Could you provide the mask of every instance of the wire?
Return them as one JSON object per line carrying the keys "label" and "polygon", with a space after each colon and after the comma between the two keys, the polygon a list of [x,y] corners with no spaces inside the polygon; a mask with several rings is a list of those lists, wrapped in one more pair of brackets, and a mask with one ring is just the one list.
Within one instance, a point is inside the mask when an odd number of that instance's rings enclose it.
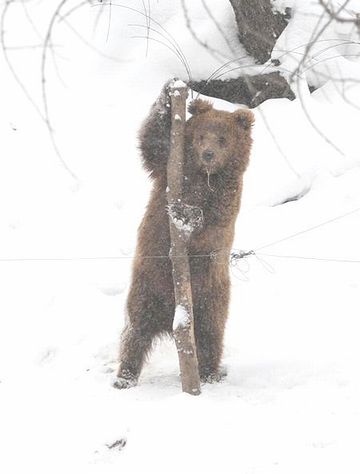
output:
{"label": "wire", "polygon": [[[284,255],[266,254],[258,251],[274,245],[278,243],[286,241],[297,236],[302,235],[313,230],[346,217],[360,211],[360,207],[339,216],[333,218],[311,227],[265,245],[254,250],[247,251],[235,249],[229,252],[229,258],[232,265],[237,261],[252,256],[258,257],[258,255],[271,257],[284,258],[288,258],[324,261],[344,263],[360,263],[360,260],[342,259],[331,259],[312,257],[294,256]],[[127,256],[106,256],[84,257],[73,257],[35,258],[0,258],[0,262],[21,262],[30,261],[34,262],[41,261],[88,261],[111,260],[134,259],[135,255]],[[170,257],[181,258],[189,257],[192,258],[208,258],[215,259],[224,250],[220,249],[217,249],[207,254],[196,254],[172,256]],[[148,259],[169,259],[170,255],[160,255],[148,256],[138,256],[135,258]]]}
{"label": "wire", "polygon": [[360,211],[360,207],[353,209],[353,210],[341,215],[323,222],[319,224],[298,232],[290,235],[281,239],[277,240],[263,246],[257,248],[253,251],[257,252],[260,250],[267,248],[274,245],[288,240],[295,237],[306,233],[321,227],[328,224],[336,221],[353,214]]}
{"label": "wire", "polygon": [[284,255],[278,255],[274,254],[260,253],[261,254],[256,254],[259,255],[268,257],[281,258],[297,259],[306,260],[310,260],[327,262],[346,263],[360,263],[360,260],[342,259],[323,258],[313,257],[304,256]]}
{"label": "wire", "polygon": [[[26,258],[28,257],[20,258],[0,258],[0,262],[38,262],[45,261],[43,262],[56,261],[87,261],[110,260],[135,259],[134,254],[129,256],[105,256],[83,257],[54,257]],[[196,258],[214,258],[214,252],[209,254],[201,254],[179,255],[171,256],[173,258],[183,258],[187,257]],[[170,257],[169,255],[156,255],[154,256],[139,256],[136,258],[147,259],[169,259]]]}

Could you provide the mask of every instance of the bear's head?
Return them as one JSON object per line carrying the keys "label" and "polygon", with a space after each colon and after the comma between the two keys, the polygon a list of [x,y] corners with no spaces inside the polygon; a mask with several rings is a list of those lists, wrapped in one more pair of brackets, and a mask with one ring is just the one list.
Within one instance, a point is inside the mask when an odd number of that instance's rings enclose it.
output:
{"label": "bear's head", "polygon": [[238,169],[245,171],[248,161],[252,141],[251,138],[251,130],[254,120],[254,115],[249,109],[239,109],[232,113],[225,111],[214,109],[211,103],[200,99],[196,99],[190,103],[188,109],[192,116],[187,122],[186,127],[186,137],[187,153],[188,159],[192,160],[191,165],[210,174],[214,174],[225,167],[230,166],[233,170]]}

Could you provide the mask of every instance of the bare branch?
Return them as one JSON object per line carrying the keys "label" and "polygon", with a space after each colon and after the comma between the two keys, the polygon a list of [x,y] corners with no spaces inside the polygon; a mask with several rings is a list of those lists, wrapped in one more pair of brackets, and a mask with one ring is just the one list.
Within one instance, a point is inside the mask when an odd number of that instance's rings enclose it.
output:
{"label": "bare branch", "polygon": [[345,153],[336,145],[329,139],[327,135],[325,135],[315,123],[307,109],[306,106],[304,99],[301,93],[300,86],[300,78],[297,79],[298,89],[298,97],[305,115],[309,122],[317,133],[319,134],[324,141],[337,151],[340,155],[345,156]]}
{"label": "bare branch", "polygon": [[201,0],[204,8],[209,17],[213,22],[226,43],[230,51],[235,55],[236,53],[231,43],[227,37],[223,29],[212,13],[205,0]]}
{"label": "bare branch", "polygon": [[353,18],[345,18],[339,15],[340,11],[343,10],[348,2],[344,2],[346,3],[337,11],[336,11],[332,8],[329,6],[329,2],[325,2],[324,0],[318,0],[320,4],[324,9],[329,16],[334,20],[335,20],[340,23],[352,23],[358,28],[360,28],[360,12],[358,13],[353,12],[353,13],[355,17]]}
{"label": "bare branch", "polygon": [[[315,32],[326,14],[325,10],[323,14],[319,19],[316,27],[313,32],[312,36],[308,45],[305,50],[304,55],[297,68],[290,77],[289,81],[292,82],[296,74],[300,72],[302,66],[307,59],[309,53],[314,44],[319,40],[321,36],[333,21],[333,18],[330,17],[328,21],[322,26],[318,32]],[[346,6],[350,0],[346,0],[343,5],[340,6],[336,13],[338,15]]]}
{"label": "bare branch", "polygon": [[68,0],[62,0],[58,5],[53,14],[48,25],[47,31],[44,40],[42,55],[41,66],[41,70],[42,94],[44,111],[45,121],[50,137],[54,150],[61,164],[74,180],[78,181],[77,175],[72,171],[63,158],[57,145],[53,129],[51,124],[49,112],[48,100],[46,84],[46,75],[47,53],[48,48],[51,43],[51,39],[55,22],[58,18],[61,10]]}
{"label": "bare branch", "polygon": [[25,0],[21,0],[21,4],[23,8],[25,15],[33,30],[41,42],[43,39],[41,34],[34,23],[30,14],[27,7]]}
{"label": "bare branch", "polygon": [[123,60],[121,59],[107,54],[97,48],[84,38],[71,24],[66,18],[59,15],[59,20],[63,21],[64,23],[75,36],[86,46],[97,54],[101,56],[106,59],[119,63],[124,63],[128,62],[127,60]]}
{"label": "bare branch", "polygon": [[0,36],[1,46],[4,56],[7,65],[14,79],[24,94],[27,99],[32,105],[41,119],[46,123],[46,118],[34,100],[24,84],[18,75],[12,63],[8,54],[8,47],[6,43],[5,36],[5,32],[6,18],[11,5],[16,0],[7,0],[2,11],[0,23]]}
{"label": "bare branch", "polygon": [[207,50],[215,59],[219,60],[228,59],[226,60],[230,59],[220,51],[215,48],[214,48],[204,41],[201,40],[196,33],[192,26],[191,22],[186,5],[185,0],[181,0],[181,3],[186,23],[186,25],[188,29],[195,41]]}

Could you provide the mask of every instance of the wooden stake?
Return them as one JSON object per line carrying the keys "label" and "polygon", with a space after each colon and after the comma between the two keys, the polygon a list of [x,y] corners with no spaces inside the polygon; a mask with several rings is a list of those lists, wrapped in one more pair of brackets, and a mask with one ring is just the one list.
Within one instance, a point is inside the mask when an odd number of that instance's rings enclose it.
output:
{"label": "wooden stake", "polygon": [[182,387],[183,392],[195,395],[200,394],[200,383],[194,333],[194,325],[190,270],[187,248],[187,243],[192,230],[192,222],[182,217],[188,206],[182,202],[183,168],[184,154],[184,136],[186,117],[186,101],[188,90],[186,84],[181,81],[174,81],[169,86],[169,92],[171,100],[171,141],[170,154],[167,169],[167,179],[168,185],[167,192],[171,241],[170,256],[172,262],[175,299],[175,312],[173,326],[174,335],[179,359]]}

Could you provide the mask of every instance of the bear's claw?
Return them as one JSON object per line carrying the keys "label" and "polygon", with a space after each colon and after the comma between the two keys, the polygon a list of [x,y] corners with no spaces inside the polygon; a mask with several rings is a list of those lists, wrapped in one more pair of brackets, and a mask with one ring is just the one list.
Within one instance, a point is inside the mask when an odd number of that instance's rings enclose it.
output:
{"label": "bear's claw", "polygon": [[203,212],[201,208],[194,206],[188,205],[184,203],[174,203],[168,206],[168,213],[172,220],[174,224],[179,230],[183,230],[187,234],[191,234],[194,230],[202,227],[203,223]]}

